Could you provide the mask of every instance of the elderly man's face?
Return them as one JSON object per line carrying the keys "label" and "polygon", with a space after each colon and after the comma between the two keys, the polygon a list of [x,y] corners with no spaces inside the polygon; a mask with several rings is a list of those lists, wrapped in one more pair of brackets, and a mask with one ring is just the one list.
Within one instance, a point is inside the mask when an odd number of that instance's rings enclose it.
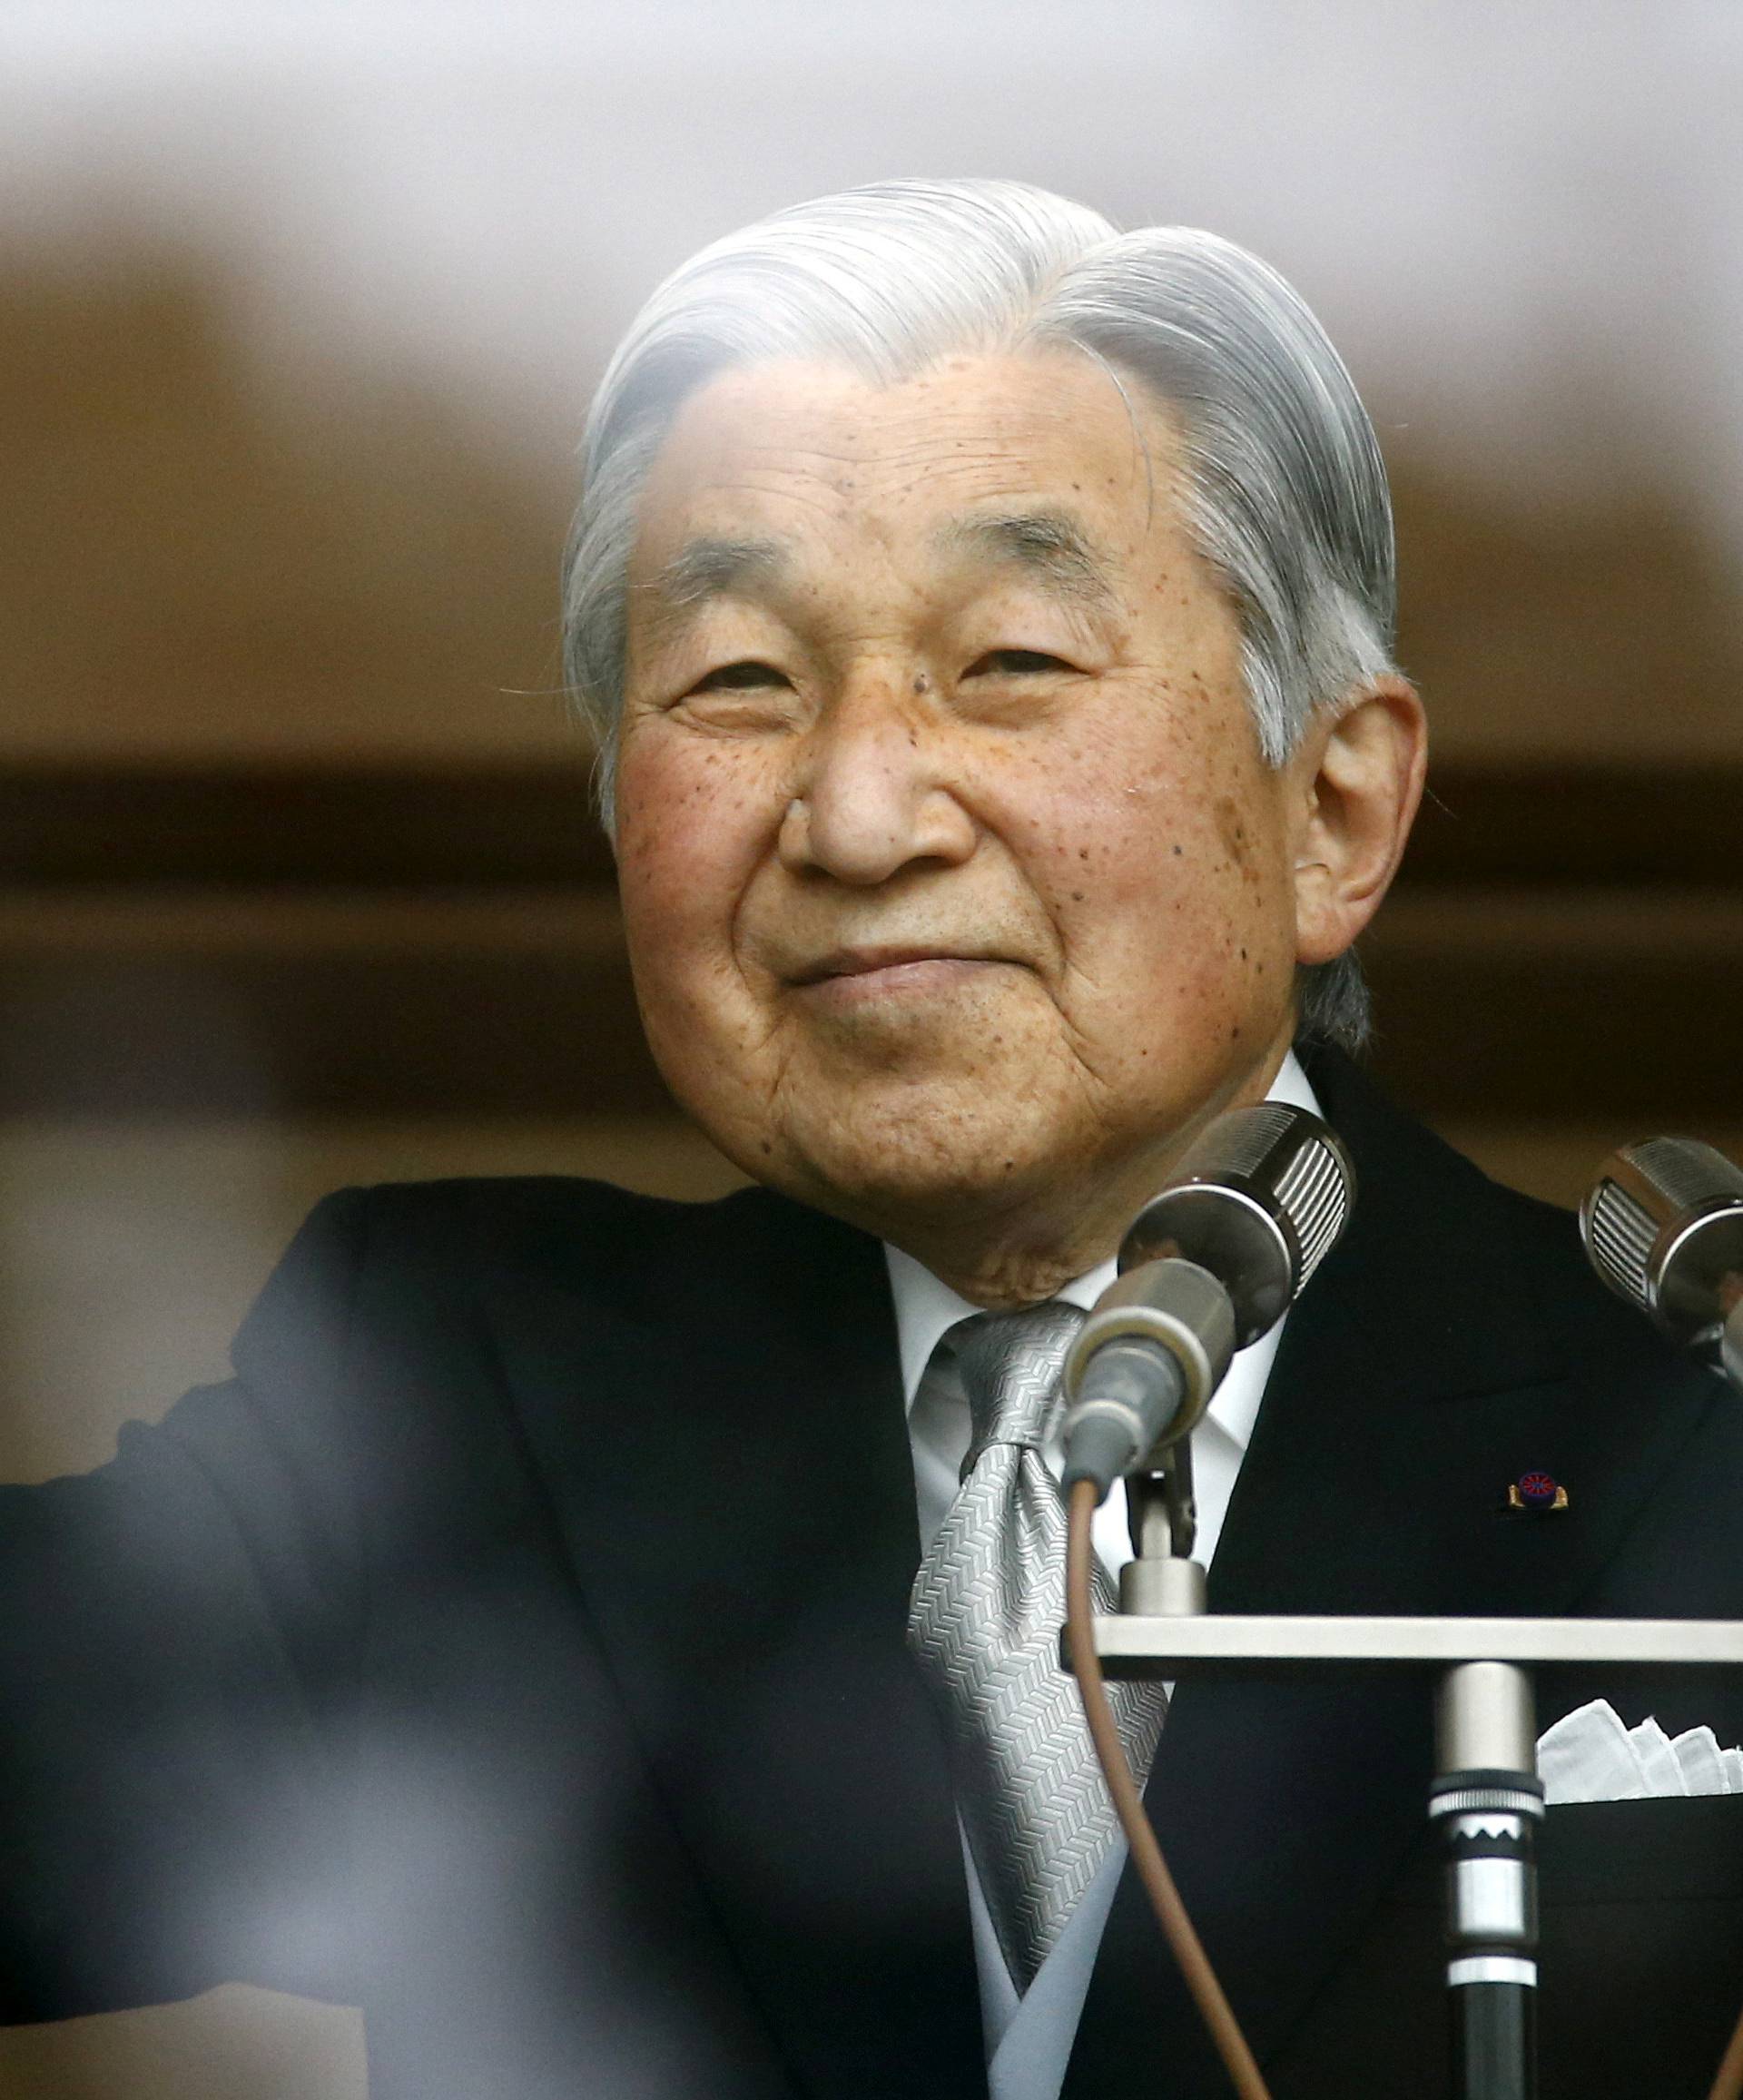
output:
{"label": "elderly man's face", "polygon": [[1297,951],[1295,863],[1310,801],[1299,767],[1266,768],[1243,695],[1234,613],[1182,529],[1168,420],[1138,403],[1144,442],[1109,376],[1085,358],[1053,354],[956,358],[904,384],[877,388],[834,366],[792,363],[725,374],[684,405],[649,478],[633,567],[617,833],[623,899],[638,992],[654,1052],[677,1095],[731,1158],[756,1177],[898,1240],[985,1303],[1038,1294],[1103,1254],[1190,1132],[1225,1105],[1262,1094],[1288,1042]]}

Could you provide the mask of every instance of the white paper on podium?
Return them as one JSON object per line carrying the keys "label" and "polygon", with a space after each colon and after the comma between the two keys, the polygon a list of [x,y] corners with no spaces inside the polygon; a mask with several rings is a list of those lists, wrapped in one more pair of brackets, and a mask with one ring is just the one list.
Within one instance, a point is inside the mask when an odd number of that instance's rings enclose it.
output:
{"label": "white paper on podium", "polygon": [[1595,1700],[1568,1714],[1547,1730],[1537,1744],[1538,1766],[1549,1805],[1743,1792],[1743,1750],[1718,1746],[1710,1727],[1693,1728],[1669,1740],[1655,1719],[1649,1718],[1630,1730],[1606,1700]]}

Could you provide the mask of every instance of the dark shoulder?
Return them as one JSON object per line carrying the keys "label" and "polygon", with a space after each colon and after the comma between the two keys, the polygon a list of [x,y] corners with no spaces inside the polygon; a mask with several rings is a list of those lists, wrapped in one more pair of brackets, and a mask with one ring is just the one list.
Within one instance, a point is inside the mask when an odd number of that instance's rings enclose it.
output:
{"label": "dark shoulder", "polygon": [[1398,1303],[1457,1301],[1470,1326],[1506,1325],[1534,1333],[1546,1352],[1587,1359],[1617,1351],[1633,1373],[1671,1362],[1672,1354],[1646,1320],[1600,1284],[1585,1257],[1575,1212],[1498,1182],[1391,1099],[1371,1076],[1341,1053],[1319,1050],[1305,1061],[1327,1117],[1346,1141],[1356,1163],[1357,1196],[1348,1238]]}
{"label": "dark shoulder", "polygon": [[329,1299],[416,1294],[429,1303],[455,1304],[503,1291],[555,1287],[570,1295],[623,1301],[646,1298],[682,1277],[805,1272],[862,1260],[870,1241],[859,1232],[763,1187],[747,1187],[709,1202],[684,1201],[636,1193],[602,1181],[560,1175],[507,1178],[458,1178],[341,1190],[316,1206],[268,1290],[306,1277]]}
{"label": "dark shoulder", "polygon": [[258,1391],[350,1395],[345,1406],[374,1415],[390,1394],[415,1395],[427,1414],[432,1383],[470,1394],[493,1385],[505,1352],[541,1354],[570,1385],[622,1354],[639,1358],[669,1337],[747,1329],[761,1309],[776,1306],[790,1321],[795,1304],[874,1301],[887,1287],[875,1241],[769,1190],[750,1187],[712,1202],[690,1203],[649,1197],[589,1179],[556,1176],[435,1180],[340,1190],[315,1207],[245,1319],[231,1351],[237,1372]]}
{"label": "dark shoulder", "polygon": [[802,1237],[810,1231],[840,1232],[847,1230],[763,1187],[748,1187],[706,1202],[649,1196],[589,1178],[550,1176],[454,1178],[340,1190],[316,1208],[304,1231],[340,1234],[365,1264],[432,1262],[479,1272],[547,1268],[602,1274],[643,1267],[664,1254]]}
{"label": "dark shoulder", "polygon": [[1388,1094],[1374,1076],[1344,1052],[1316,1045],[1303,1059],[1327,1119],[1344,1139],[1356,1168],[1356,1216],[1377,1209],[1390,1226],[1409,1214],[1424,1217],[1444,1230],[1464,1230],[1491,1240],[1496,1236],[1541,1254],[1554,1267],[1581,1260],[1575,1213],[1498,1182]]}
{"label": "dark shoulder", "polygon": [[366,1209],[370,1231],[381,1244],[428,1242],[477,1255],[505,1247],[559,1244],[571,1250],[584,1247],[604,1257],[684,1235],[746,1210],[753,1213],[777,1199],[762,1188],[745,1188],[712,1201],[687,1201],[646,1195],[596,1179],[558,1175],[509,1177],[456,1177],[423,1181],[385,1183],[344,1193]]}

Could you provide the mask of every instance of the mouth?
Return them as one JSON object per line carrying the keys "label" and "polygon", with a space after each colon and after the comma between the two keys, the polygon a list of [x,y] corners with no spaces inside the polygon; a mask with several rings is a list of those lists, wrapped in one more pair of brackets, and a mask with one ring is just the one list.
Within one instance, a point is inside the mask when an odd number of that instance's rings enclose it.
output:
{"label": "mouth", "polygon": [[1010,966],[1009,958],[943,946],[916,945],[881,945],[839,949],[793,972],[788,981],[794,989],[820,993],[832,1001],[949,990],[987,969]]}

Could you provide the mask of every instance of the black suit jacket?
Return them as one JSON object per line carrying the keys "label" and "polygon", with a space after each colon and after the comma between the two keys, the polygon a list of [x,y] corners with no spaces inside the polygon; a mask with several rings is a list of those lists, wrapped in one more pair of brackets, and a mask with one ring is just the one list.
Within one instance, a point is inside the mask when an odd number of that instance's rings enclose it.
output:
{"label": "black suit jacket", "polygon": [[[940,1742],[902,1645],[918,1536],[891,1313],[881,1252],[865,1237],[761,1190],[692,1208],[558,1179],[348,1192],[316,1211],[238,1338],[234,1382],[194,1392],[94,1475],[3,1494],[0,1983],[14,2019],[175,1997],[236,1977],[365,2004],[376,2100],[689,2095],[967,2100],[985,2085],[963,1874]],[[1354,1226],[1292,1316],[1224,1531],[1211,1591],[1221,1610],[1742,1613],[1743,1410],[1589,1280],[1568,1219],[1494,1188],[1329,1058],[1313,1074],[1363,1180]],[[1440,2090],[1439,1893],[1423,1829],[1431,1685],[1358,1678],[1182,1688],[1148,1795],[1186,1897],[1281,2100]],[[1743,1990],[1743,1799],[1556,1809],[1544,1843],[1546,2095],[1700,2095]],[[1069,2100],[1111,2100],[1145,2083],[1180,2100],[1225,2091],[1129,1878],[1116,1903],[1066,2085]],[[1593,1693],[1743,1743],[1738,1687],[1667,1674],[1659,1683],[1545,1683],[1541,1720]],[[1566,1513],[1509,1519],[1506,1484],[1541,1466],[1569,1487]]]}

